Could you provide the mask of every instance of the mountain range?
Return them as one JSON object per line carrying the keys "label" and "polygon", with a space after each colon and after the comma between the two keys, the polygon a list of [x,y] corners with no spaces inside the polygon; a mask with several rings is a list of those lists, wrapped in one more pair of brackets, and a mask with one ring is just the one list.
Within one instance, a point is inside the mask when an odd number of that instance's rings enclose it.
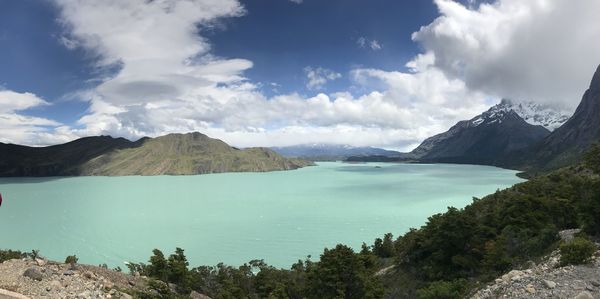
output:
{"label": "mountain range", "polygon": [[0,143],[0,177],[33,176],[122,175],[177,175],[225,172],[270,171],[295,169],[314,164],[305,160],[285,158],[271,150],[266,148],[237,149],[220,140],[196,132],[185,134],[171,134],[155,138],[143,138],[135,141],[107,136],[87,137],[63,144],[45,147],[31,147]]}
{"label": "mountain range", "polygon": [[522,103],[504,100],[472,119],[458,122],[447,131],[428,138],[410,153],[402,153],[378,148],[328,144],[309,144],[283,147],[238,149],[199,133],[171,134],[155,138],[143,138],[136,141],[106,136],[88,137],[59,145],[44,147],[32,147],[0,143],[0,176],[41,176],[193,174],[225,172],[289,170],[313,164],[304,160],[393,161],[438,162],[492,165],[534,172],[551,170],[577,162],[583,153],[591,144],[600,140],[600,65],[575,112],[570,118],[563,113],[532,103]]}
{"label": "mountain range", "polygon": [[282,147],[271,147],[272,150],[286,157],[295,158],[300,158],[315,161],[334,161],[345,160],[349,157],[354,156],[377,156],[396,157],[400,156],[400,152],[371,147],[356,147],[348,145],[330,144],[323,144],[318,143],[314,144],[306,144]]}
{"label": "mountain range", "polygon": [[493,165],[526,171],[530,173],[545,172],[578,162],[585,151],[592,143],[600,141],[600,65],[593,76],[591,82],[573,116],[569,117],[563,113],[534,103],[521,103],[505,100],[472,119],[458,122],[447,131],[428,138],[410,153],[403,153],[393,158],[376,155],[365,157],[349,157],[348,161],[392,161],[437,162]]}

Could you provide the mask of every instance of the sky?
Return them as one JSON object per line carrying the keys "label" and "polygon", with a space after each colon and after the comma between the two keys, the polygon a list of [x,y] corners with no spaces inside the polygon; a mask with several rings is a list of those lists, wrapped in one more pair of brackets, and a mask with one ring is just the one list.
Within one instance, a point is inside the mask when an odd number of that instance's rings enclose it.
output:
{"label": "sky", "polygon": [[446,130],[458,121],[472,118],[504,98],[533,102],[569,112],[574,110],[600,61],[600,28],[597,24],[600,0],[489,0],[485,1],[419,0],[93,0],[0,0],[0,142],[41,146],[67,142],[84,136],[107,135],[136,139],[141,137],[198,131],[240,147],[259,146],[281,146],[311,143],[332,143],[409,150],[428,137]]}

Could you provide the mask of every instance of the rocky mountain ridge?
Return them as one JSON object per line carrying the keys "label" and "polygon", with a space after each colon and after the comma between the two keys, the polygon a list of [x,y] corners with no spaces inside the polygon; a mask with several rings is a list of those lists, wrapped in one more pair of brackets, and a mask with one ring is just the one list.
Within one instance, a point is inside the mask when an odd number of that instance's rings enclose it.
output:
{"label": "rocky mountain ridge", "polygon": [[469,120],[459,122],[447,131],[429,138],[424,141],[415,149],[406,155],[406,157],[426,162],[439,162],[485,164],[496,165],[513,151],[526,148],[538,142],[548,135],[550,131],[540,125],[533,125],[527,122],[511,109],[505,109],[508,102],[504,102],[491,108],[487,111]]}
{"label": "rocky mountain ridge", "polygon": [[600,141],[600,66],[598,66],[589,87],[585,92],[580,103],[572,117],[560,127],[554,131],[542,141],[521,155],[522,159],[521,164],[525,165],[530,168],[546,170],[558,168],[575,162],[580,158],[582,154],[592,143]]}

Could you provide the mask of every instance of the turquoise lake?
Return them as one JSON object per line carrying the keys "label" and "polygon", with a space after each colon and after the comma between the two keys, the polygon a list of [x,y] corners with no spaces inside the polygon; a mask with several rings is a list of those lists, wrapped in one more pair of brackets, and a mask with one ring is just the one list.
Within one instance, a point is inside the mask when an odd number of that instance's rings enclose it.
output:
{"label": "turquoise lake", "polygon": [[438,164],[349,164],[331,162],[292,171],[261,173],[233,173],[190,176],[29,178],[0,178],[0,192],[4,199],[0,212],[0,248],[26,250],[39,249],[43,256],[62,261],[67,255],[76,254],[82,263],[124,267],[124,261],[147,262],[153,248],[158,248],[168,255],[177,247],[184,248],[191,266],[216,264],[220,262],[236,266],[254,259],[263,259],[274,266],[287,268],[296,261],[311,254],[316,261],[323,249],[341,243],[360,249],[362,242],[372,243],[375,238],[391,231],[395,237],[413,227],[420,227],[432,214],[445,211],[448,206],[463,207],[471,202],[473,196],[480,197],[522,181],[514,171],[485,166]]}

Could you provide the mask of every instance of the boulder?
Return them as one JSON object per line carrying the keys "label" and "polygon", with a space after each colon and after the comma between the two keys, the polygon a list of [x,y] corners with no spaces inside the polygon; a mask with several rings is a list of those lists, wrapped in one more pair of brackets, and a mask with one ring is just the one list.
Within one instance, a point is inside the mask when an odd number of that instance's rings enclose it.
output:
{"label": "boulder", "polygon": [[33,280],[40,281],[43,279],[43,275],[38,269],[34,268],[28,268],[23,274],[23,276],[28,277]]}
{"label": "boulder", "polygon": [[550,289],[554,289],[556,287],[556,283],[552,281],[548,280],[543,280],[544,285],[548,288]]}
{"label": "boulder", "polygon": [[594,299],[593,295],[590,292],[586,291],[582,291],[584,292],[580,292],[574,299]]}

